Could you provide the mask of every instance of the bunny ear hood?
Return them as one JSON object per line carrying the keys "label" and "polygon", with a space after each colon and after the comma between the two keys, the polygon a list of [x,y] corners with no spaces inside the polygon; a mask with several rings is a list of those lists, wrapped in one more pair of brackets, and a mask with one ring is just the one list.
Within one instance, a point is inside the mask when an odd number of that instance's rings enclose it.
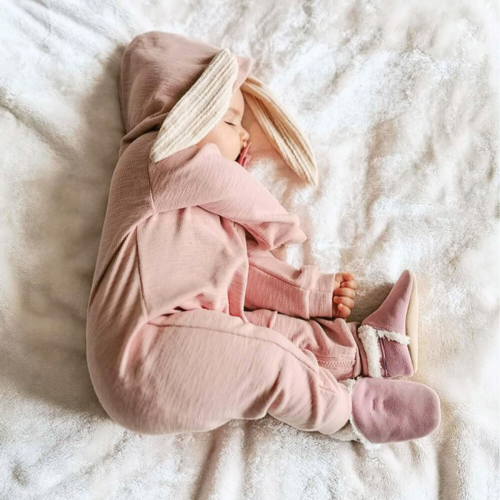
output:
{"label": "bunny ear hood", "polygon": [[[152,31],[136,36],[127,46],[122,57],[120,84],[120,93],[122,118],[126,134],[123,139],[123,149],[141,135],[155,128],[159,129],[167,116],[176,108],[168,123],[172,122],[180,107],[175,105],[183,99],[182,109],[187,101],[194,93],[206,93],[208,88],[200,88],[206,78],[200,79],[220,48],[175,34],[157,31]],[[250,59],[236,56],[236,61],[232,60],[231,75],[233,83],[231,94],[238,88],[249,73],[252,63]],[[193,110],[204,116],[202,110],[194,109]],[[176,128],[180,130],[183,124],[181,122]],[[223,109],[221,110],[223,115],[227,109]],[[197,87],[191,88],[198,82]]]}
{"label": "bunny ear hood", "polygon": [[270,91],[264,83],[250,73],[253,65],[252,59],[232,54],[228,49],[224,49],[176,34],[157,31],[151,31],[135,37],[123,53],[120,89],[123,122],[126,133],[121,143],[120,156],[135,139],[154,129],[160,130],[150,152],[150,160],[155,163],[196,144],[205,137],[222,118],[228,108],[232,94],[240,87],[248,104],[267,137],[289,167],[303,179],[316,186],[318,182],[317,165],[308,139],[290,114]]}
{"label": "bunny ear hood", "polygon": [[289,214],[260,182],[239,164],[224,157],[215,143],[207,143],[199,148],[195,145],[218,123],[228,108],[232,93],[239,88],[246,92],[245,98],[268,136],[292,167],[305,178],[314,180],[315,166],[307,141],[263,84],[251,75],[252,59],[234,56],[231,52],[175,34],[154,31],[139,35],[130,42],[123,53],[120,86],[121,109],[125,132],[110,187],[106,215],[101,238],[89,303],[94,299],[100,281],[109,267],[111,273],[119,272],[120,253],[123,241],[153,216],[196,206],[241,225],[266,249],[272,249],[288,242],[303,242],[306,238],[295,215]]}

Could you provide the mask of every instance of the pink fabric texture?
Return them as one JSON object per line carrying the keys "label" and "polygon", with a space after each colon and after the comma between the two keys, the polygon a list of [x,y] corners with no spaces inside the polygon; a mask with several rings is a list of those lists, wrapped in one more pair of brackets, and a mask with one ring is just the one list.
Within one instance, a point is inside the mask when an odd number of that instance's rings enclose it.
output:
{"label": "pink fabric texture", "polygon": [[[306,238],[295,215],[288,213],[262,184],[236,162],[225,159],[215,144],[189,147],[157,163],[150,163],[149,152],[165,115],[201,73],[219,49],[175,35],[153,31],[135,38],[123,53],[121,81],[123,118],[126,132],[111,183],[106,214],[87,311],[87,360],[91,379],[100,402],[110,417],[125,428],[145,434],[209,431],[233,419],[258,419],[268,414],[299,429],[332,434],[345,425],[351,412],[351,396],[338,379],[358,376],[361,371],[361,360],[353,333],[357,324],[332,318],[334,273],[325,273],[310,264],[297,269],[276,258],[270,251],[286,243],[302,243]],[[248,59],[239,58],[240,72],[235,88],[242,84],[251,66]]]}
{"label": "pink fabric texture", "polygon": [[383,377],[387,378],[410,377],[414,374],[412,363],[408,348],[406,346],[382,337],[379,341],[382,357],[381,361]]}
{"label": "pink fabric texture", "polygon": [[401,275],[394,285],[386,298],[379,308],[363,320],[362,324],[367,324],[375,328],[405,334],[406,330],[406,315],[412,290],[413,280],[411,273],[406,269]]}
{"label": "pink fabric texture", "polygon": [[[405,335],[407,314],[413,285],[413,276],[408,270],[404,270],[381,305],[362,321],[361,325],[369,325],[376,329],[399,333]],[[381,356],[380,362],[382,378],[409,377],[414,374],[410,353],[407,345],[383,337],[378,339]],[[361,356],[364,363],[362,374],[368,376],[366,356],[361,342]]]}
{"label": "pink fabric texture", "polygon": [[352,395],[352,409],[354,423],[363,436],[373,443],[381,443],[398,442],[421,438],[436,430],[440,423],[441,418],[440,401],[437,393],[425,385],[417,382],[402,380],[386,380],[378,378],[360,378],[356,383]]}

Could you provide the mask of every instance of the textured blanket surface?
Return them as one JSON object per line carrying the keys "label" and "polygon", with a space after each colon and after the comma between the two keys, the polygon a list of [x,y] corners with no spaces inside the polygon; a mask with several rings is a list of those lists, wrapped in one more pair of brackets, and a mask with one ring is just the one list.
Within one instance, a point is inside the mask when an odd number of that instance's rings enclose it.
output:
{"label": "textured blanket surface", "polygon": [[[106,0],[4,0],[0,5],[0,412],[0,499],[315,499],[469,499],[499,498],[499,320],[498,85],[499,7],[488,0],[363,0],[181,2]],[[298,119],[313,145],[319,168],[319,188],[305,185],[276,155],[249,114],[246,124],[257,148],[249,169],[299,221],[309,240],[277,249],[276,255],[294,265],[313,264],[328,272],[354,272],[359,284],[356,306],[349,320],[358,321],[377,308],[404,269],[412,269],[418,278],[420,311],[419,370],[412,380],[430,385],[442,398],[442,426],[424,439],[367,450],[361,444],[336,441],[318,433],[301,432],[268,416],[256,421],[233,421],[211,432],[162,436],[139,436],[120,427],[108,418],[95,396],[87,370],[85,346],[86,310],[108,196],[108,190],[123,132],[118,95],[118,80],[122,50],[136,34],[155,29],[181,33],[256,59],[255,71]]]}

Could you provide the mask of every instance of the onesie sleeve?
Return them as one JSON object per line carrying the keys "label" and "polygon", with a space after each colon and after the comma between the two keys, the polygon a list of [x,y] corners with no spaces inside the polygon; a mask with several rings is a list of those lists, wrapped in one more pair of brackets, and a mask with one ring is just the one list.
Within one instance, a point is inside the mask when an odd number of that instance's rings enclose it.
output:
{"label": "onesie sleeve", "polygon": [[162,161],[155,164],[151,170],[152,194],[157,211],[174,209],[192,206],[197,206],[243,226],[258,242],[261,248],[272,250],[286,243],[302,243],[308,239],[300,228],[298,216],[288,212],[268,190],[265,186],[237,163],[223,157],[215,144],[207,143],[197,153],[185,162],[162,167]]}
{"label": "onesie sleeve", "polygon": [[276,257],[268,250],[260,248],[253,241],[247,240],[249,267],[247,285],[245,297],[245,307],[252,310],[261,308],[274,310],[284,314],[307,319],[315,317],[333,317],[333,293],[335,277],[334,273],[325,273],[321,271],[314,265],[305,265],[298,269]]}

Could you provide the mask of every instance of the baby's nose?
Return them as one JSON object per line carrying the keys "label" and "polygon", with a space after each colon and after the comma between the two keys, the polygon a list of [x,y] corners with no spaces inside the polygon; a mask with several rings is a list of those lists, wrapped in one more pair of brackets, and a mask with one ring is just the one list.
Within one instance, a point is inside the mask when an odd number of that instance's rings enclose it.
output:
{"label": "baby's nose", "polygon": [[243,130],[243,141],[248,141],[249,137],[249,133],[244,129]]}

